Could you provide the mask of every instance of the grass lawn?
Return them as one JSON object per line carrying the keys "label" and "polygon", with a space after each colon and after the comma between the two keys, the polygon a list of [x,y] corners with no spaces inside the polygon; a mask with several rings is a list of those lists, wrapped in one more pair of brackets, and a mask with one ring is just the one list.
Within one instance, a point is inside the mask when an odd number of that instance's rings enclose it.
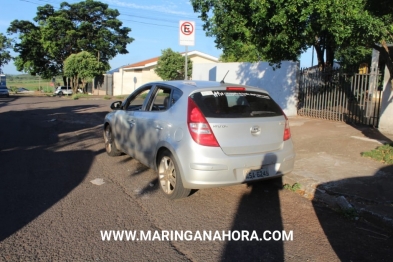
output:
{"label": "grass lawn", "polygon": [[18,88],[23,87],[30,90],[35,91],[41,90],[39,88],[39,87],[46,92],[54,92],[54,87],[51,87],[50,84],[51,82],[48,80],[40,80],[42,81],[34,80],[24,80],[26,81],[21,80],[11,81],[7,79],[7,87],[9,88],[14,87]]}
{"label": "grass lawn", "polygon": [[366,152],[364,152],[363,151],[362,156],[371,158],[383,163],[388,164],[393,164],[393,144],[386,144],[384,145],[379,147],[373,150]]}

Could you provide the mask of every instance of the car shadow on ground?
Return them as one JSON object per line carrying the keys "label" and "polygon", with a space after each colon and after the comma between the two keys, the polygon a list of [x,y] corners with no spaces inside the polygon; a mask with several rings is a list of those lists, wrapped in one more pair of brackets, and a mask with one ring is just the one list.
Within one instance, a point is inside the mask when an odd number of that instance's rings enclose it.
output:
{"label": "car shadow on ground", "polygon": [[[85,179],[96,155],[104,151],[95,151],[74,145],[78,143],[82,143],[86,140],[102,135],[92,127],[97,124],[83,119],[91,119],[92,113],[82,112],[91,106],[69,106],[50,109],[26,109],[19,111],[1,112],[0,117],[0,145],[0,159],[1,167],[0,176],[1,180],[0,187],[0,241],[14,234],[27,225],[65,197]],[[90,130],[78,137],[77,133],[85,129]],[[61,115],[65,117],[54,120],[53,115]],[[61,219],[61,217],[53,216],[49,219]],[[63,135],[71,132],[72,136]],[[80,120],[75,123],[71,124],[74,120]]]}
{"label": "car shadow on ground", "polygon": [[345,197],[345,204],[350,204],[346,209],[342,203],[341,207],[334,202],[330,203],[330,207],[343,217],[348,225],[343,229],[344,224],[338,224],[329,219],[329,215],[325,210],[321,208],[322,203],[318,199],[318,195],[312,202],[317,216],[327,238],[338,257],[342,261],[390,261],[393,253],[393,224],[392,220],[393,216],[393,166],[391,165],[380,169],[372,176],[350,178],[336,181],[332,181],[318,185],[316,194],[327,193],[335,198],[338,197]]}
{"label": "car shadow on ground", "polygon": [[370,139],[377,140],[384,144],[388,143],[389,144],[393,142],[393,136],[389,136],[386,134],[381,133],[377,128],[365,125],[354,124],[348,123],[348,125],[362,132],[362,134],[366,137]]}
{"label": "car shadow on ground", "polygon": [[[263,233],[278,231],[282,234],[283,228],[279,196],[279,191],[282,190],[282,182],[280,177],[279,179],[269,180],[261,182],[250,184],[251,192],[241,198],[239,206],[232,225],[231,232],[239,231],[237,232],[247,231],[251,237],[254,230],[258,234],[258,238],[263,238]],[[284,257],[283,242],[270,240],[266,241],[260,239],[251,241],[228,241],[223,252],[221,261],[283,261]],[[267,238],[272,237],[272,234],[268,233],[266,235]]]}
{"label": "car shadow on ground", "polygon": [[[263,238],[268,238],[273,236],[268,233],[264,236],[264,232],[271,232],[278,231],[282,234],[283,228],[279,195],[279,191],[283,189],[282,177],[247,184],[252,189],[249,193],[242,196],[231,228],[231,232],[238,232],[247,231],[250,239],[254,231],[255,231],[259,238],[252,241],[227,241],[222,257],[221,261],[258,261],[261,259],[265,261],[284,261],[283,241],[259,241]],[[277,155],[271,155],[263,160],[261,167],[270,164],[277,162]]]}

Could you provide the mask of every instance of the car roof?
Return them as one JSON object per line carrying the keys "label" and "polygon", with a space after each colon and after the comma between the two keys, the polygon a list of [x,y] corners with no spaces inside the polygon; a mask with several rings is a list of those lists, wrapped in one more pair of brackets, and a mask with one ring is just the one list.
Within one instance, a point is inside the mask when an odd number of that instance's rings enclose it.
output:
{"label": "car roof", "polygon": [[219,90],[224,90],[228,87],[245,87],[247,90],[252,91],[256,91],[261,92],[268,93],[267,91],[261,88],[244,85],[229,83],[222,83],[214,81],[209,81],[195,80],[197,81],[189,80],[173,80],[171,81],[161,81],[149,83],[150,84],[159,84],[170,85],[180,89],[187,92],[188,90],[191,94],[192,91],[208,89],[212,89],[213,88]]}

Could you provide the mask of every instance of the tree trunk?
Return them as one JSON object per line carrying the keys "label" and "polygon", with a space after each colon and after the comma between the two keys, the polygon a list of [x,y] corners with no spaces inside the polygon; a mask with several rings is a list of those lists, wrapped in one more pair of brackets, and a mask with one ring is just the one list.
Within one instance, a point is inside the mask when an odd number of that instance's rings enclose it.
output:
{"label": "tree trunk", "polygon": [[78,88],[79,77],[78,76],[74,76],[72,85],[73,93],[76,93]]}
{"label": "tree trunk", "polygon": [[334,62],[334,53],[335,55],[334,48],[332,46],[328,45],[326,47],[326,68],[331,69],[333,68]]}
{"label": "tree trunk", "polygon": [[381,46],[377,45],[373,45],[373,48],[379,51],[380,53],[380,58],[382,58],[386,65],[389,71],[390,75],[390,79],[392,82],[393,78],[393,63],[391,55],[390,57],[390,52],[386,42],[383,42]]}
{"label": "tree trunk", "polygon": [[67,77],[65,76],[61,77],[63,78],[63,86],[67,86]]}
{"label": "tree trunk", "polygon": [[317,56],[318,64],[319,69],[322,70],[324,69],[324,63],[325,65],[324,57],[324,53],[319,43],[315,43],[317,44],[314,44],[314,48],[316,52]]}

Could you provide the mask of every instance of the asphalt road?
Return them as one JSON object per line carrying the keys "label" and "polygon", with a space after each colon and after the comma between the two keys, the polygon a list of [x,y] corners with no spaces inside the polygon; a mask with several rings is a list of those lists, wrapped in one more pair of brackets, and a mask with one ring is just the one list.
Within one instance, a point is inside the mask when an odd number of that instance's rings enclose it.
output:
{"label": "asphalt road", "polygon": [[[135,160],[125,155],[112,158],[105,153],[102,135],[102,122],[112,100],[72,100],[68,98],[14,96],[0,99],[0,261],[284,261],[390,261],[393,254],[393,240],[389,234],[358,220],[350,220],[326,207],[315,204],[295,193],[282,189],[281,180],[222,188],[199,190],[186,199],[171,201],[163,197],[158,186],[155,172],[145,167]],[[157,238],[153,241],[102,240],[102,230],[119,230],[151,232],[191,231],[194,237],[197,231],[228,232],[255,231],[261,239],[265,231],[293,232],[293,241],[232,241],[216,239],[212,241],[189,240],[177,241]],[[101,179],[105,184],[97,185],[92,183]]]}

